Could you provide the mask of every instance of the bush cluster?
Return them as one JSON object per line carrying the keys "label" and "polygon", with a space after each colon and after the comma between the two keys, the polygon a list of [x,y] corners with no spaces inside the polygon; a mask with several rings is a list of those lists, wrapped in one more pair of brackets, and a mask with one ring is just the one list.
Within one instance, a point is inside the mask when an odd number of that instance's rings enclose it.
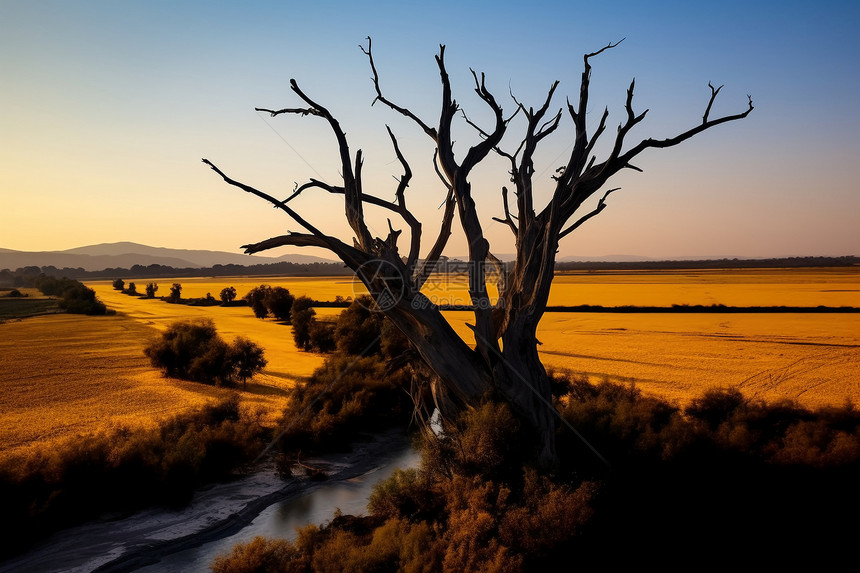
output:
{"label": "bush cluster", "polygon": [[157,503],[172,505],[185,504],[199,484],[225,476],[237,466],[253,459],[270,437],[255,418],[240,411],[238,397],[233,396],[191,412],[176,416],[151,429],[116,428],[92,435],[74,437],[32,454],[5,457],[0,466],[0,505],[5,513],[2,522],[3,554],[22,550],[22,545],[51,531],[92,518],[105,511],[126,511]]}
{"label": "bush cluster", "polygon": [[[451,571],[466,572],[493,571],[556,570],[557,561],[575,555],[576,546],[572,544],[588,525],[597,488],[595,483],[555,480],[521,464],[515,469],[504,462],[516,457],[518,428],[508,407],[490,402],[458,419],[455,427],[442,444],[425,449],[421,469],[398,470],[375,487],[368,504],[369,517],[336,516],[323,527],[311,525],[299,530],[295,541],[257,539],[235,547],[231,554],[217,558],[211,568],[216,572],[265,571]],[[474,473],[466,469],[479,467],[482,471]],[[494,435],[484,439],[487,429]]]}
{"label": "bush cluster", "polygon": [[64,278],[59,279],[51,276],[41,275],[34,280],[34,286],[44,294],[60,298],[59,303],[60,308],[74,314],[99,315],[109,314],[108,310],[104,304],[96,298],[95,292],[81,283],[75,280]]}
{"label": "bush cluster", "polygon": [[248,339],[238,336],[232,344],[227,344],[217,333],[214,323],[211,319],[199,319],[190,321],[181,321],[171,324],[161,336],[145,346],[144,352],[150,359],[152,365],[163,370],[166,376],[229,387],[235,386],[238,380],[244,383],[267,364],[263,349]]}
{"label": "bush cluster", "polygon": [[281,287],[273,287],[263,284],[253,289],[246,294],[244,298],[252,309],[256,317],[263,319],[271,315],[278,320],[290,322],[291,318],[291,312],[295,297],[290,293],[288,289]]}
{"label": "bush cluster", "polygon": [[293,305],[293,329],[298,348],[324,350],[331,353],[309,379],[291,389],[290,403],[283,417],[281,447],[288,457],[298,451],[305,452],[344,448],[359,433],[379,430],[396,425],[406,425],[413,415],[414,402],[406,390],[415,373],[415,367],[420,360],[415,353],[410,353],[409,342],[379,314],[367,310],[370,301],[359,298],[340,314],[335,322],[315,321],[309,297],[298,297]]}
{"label": "bush cluster", "polygon": [[[336,516],[327,525],[304,527],[294,542],[259,538],[214,561],[213,571],[521,571],[558,570],[557,564],[573,561],[582,566],[628,566],[654,562],[674,569],[705,558],[709,565],[723,566],[751,556],[739,549],[755,542],[754,554],[770,563],[793,559],[804,550],[817,557],[852,554],[854,530],[847,526],[860,509],[856,487],[860,474],[860,413],[850,405],[811,411],[790,402],[771,404],[745,398],[735,390],[711,390],[684,409],[641,394],[634,386],[609,383],[592,384],[583,378],[555,374],[553,380],[557,410],[579,435],[562,422],[557,435],[561,465],[549,472],[535,469],[517,417],[507,406],[489,396],[486,403],[445,424],[439,436],[422,442],[422,465],[419,469],[399,470],[375,488],[368,505],[369,517]],[[597,450],[611,465],[601,462],[591,449]]]}

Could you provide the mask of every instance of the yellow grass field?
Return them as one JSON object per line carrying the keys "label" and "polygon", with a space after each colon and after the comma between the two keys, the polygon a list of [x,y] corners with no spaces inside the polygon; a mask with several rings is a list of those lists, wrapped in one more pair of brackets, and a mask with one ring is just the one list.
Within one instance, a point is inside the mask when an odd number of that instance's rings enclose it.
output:
{"label": "yellow grass field", "polygon": [[[798,314],[784,313],[744,314],[636,314],[554,313],[546,314],[539,330],[543,359],[547,365],[589,375],[592,379],[631,380],[641,389],[684,404],[707,388],[737,386],[749,395],[769,400],[792,398],[810,406],[844,403],[848,399],[860,403],[860,383],[855,374],[860,357],[860,314]],[[668,306],[675,304],[745,306],[860,306],[860,267],[845,267],[828,269],[788,269],[603,271],[562,273],[555,278],[549,305]],[[184,296],[216,295],[225,286],[235,285],[240,295],[261,283],[283,286],[298,295],[307,295],[320,300],[333,300],[336,295],[351,296],[365,291],[344,277],[320,278],[246,279],[182,279]],[[450,275],[435,278],[423,288],[426,295],[439,304],[468,304],[466,276]],[[447,316],[462,337],[471,341],[470,312],[448,312]],[[217,323],[225,310],[246,314],[248,309],[214,309]],[[104,299],[112,295],[108,283],[96,287]],[[153,301],[135,301],[150,308]],[[285,352],[297,354],[288,344]],[[338,311],[331,309],[319,309],[321,313]]]}
{"label": "yellow grass field", "polygon": [[[112,317],[53,315],[0,323],[0,446],[4,452],[113,424],[150,424],[156,419],[211,400],[225,392],[205,385],[163,378],[141,353],[146,342],[174,320],[202,317],[212,318],[225,340],[242,334],[264,347],[269,364],[243,394],[246,406],[265,409],[271,422],[286,402],[283,390],[321,365],[323,357],[295,349],[290,326],[255,318],[248,307],[196,307],[126,296],[113,289],[109,281],[88,282],[102,301],[120,314]],[[630,381],[643,390],[683,405],[709,387],[737,387],[750,396],[772,401],[789,397],[809,406],[860,402],[860,314],[633,314],[549,312],[545,316],[538,333],[545,365],[587,375],[593,380]],[[586,272],[558,275],[549,302],[553,305],[621,305],[662,306],[694,304],[817,306],[860,306],[860,268],[779,270]],[[259,284],[287,287],[292,293],[326,301],[363,293],[347,277],[281,278],[161,279],[159,295],[167,294],[173,281],[183,284],[183,298],[217,295],[226,286],[235,286],[240,297]],[[423,290],[434,302],[454,304],[469,302],[464,275],[434,278]],[[471,340],[469,312],[447,312],[447,317],[467,342]],[[316,309],[321,316],[336,314],[341,309]],[[140,292],[148,280],[136,280]]]}
{"label": "yellow grass field", "polygon": [[165,379],[151,367],[142,353],[143,343],[155,333],[151,328],[126,317],[91,317],[61,314],[8,322],[0,326],[0,450],[5,455],[37,442],[41,447],[55,438],[94,431],[111,424],[141,425],[204,403],[224,393],[218,389],[182,381]]}

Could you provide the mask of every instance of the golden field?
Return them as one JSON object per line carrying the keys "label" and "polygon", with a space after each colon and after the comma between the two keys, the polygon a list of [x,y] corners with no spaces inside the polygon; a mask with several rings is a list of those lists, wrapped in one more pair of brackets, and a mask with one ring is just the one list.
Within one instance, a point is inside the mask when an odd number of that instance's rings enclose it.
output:
{"label": "golden field", "polygon": [[[149,365],[142,351],[145,343],[174,320],[211,317],[225,340],[242,334],[264,347],[269,364],[242,394],[247,407],[263,409],[271,422],[286,403],[283,390],[321,365],[323,356],[298,351],[293,344],[290,326],[255,318],[248,307],[196,307],[126,296],[114,290],[108,280],[87,283],[118,316],[100,317],[53,315],[0,323],[0,445],[5,452],[114,424],[142,425],[221,396],[225,391],[204,385],[165,378]],[[843,405],[847,399],[860,404],[860,314],[635,314],[550,312],[545,315],[538,333],[544,362],[549,366],[587,375],[594,380],[630,381],[644,391],[684,404],[708,387],[739,387],[746,395],[770,400],[793,398],[808,406]],[[581,272],[557,275],[550,299],[550,305],[622,305],[723,304],[731,306],[860,306],[860,268],[790,270]],[[173,281],[183,284],[182,298],[216,296],[226,286],[235,286],[240,297],[260,283],[286,287],[295,295],[327,300],[364,293],[347,277],[281,278],[160,279],[158,295],[167,295]],[[438,277],[423,289],[430,299],[441,304],[460,304],[468,301],[465,276]],[[445,314],[465,340],[471,340],[469,312],[450,312]],[[341,309],[316,309],[321,316],[336,314]],[[150,279],[134,280],[140,292]]]}
{"label": "golden field", "polygon": [[144,342],[155,333],[151,328],[126,317],[93,317],[61,314],[8,322],[0,326],[0,406],[0,444],[5,455],[35,443],[42,445],[56,438],[94,431],[111,424],[141,425],[205,402],[220,394],[221,390],[187,382],[165,379],[151,367],[142,353]]}

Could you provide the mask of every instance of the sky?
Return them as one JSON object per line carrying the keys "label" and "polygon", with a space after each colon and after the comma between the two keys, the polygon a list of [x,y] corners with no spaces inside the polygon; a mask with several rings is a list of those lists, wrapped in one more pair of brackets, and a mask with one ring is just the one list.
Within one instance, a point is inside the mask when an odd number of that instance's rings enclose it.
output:
{"label": "sky", "polygon": [[[302,228],[266,203],[228,185],[200,161],[207,157],[232,177],[281,198],[311,177],[338,184],[338,150],[327,124],[319,118],[288,115],[271,118],[254,107],[281,108],[303,105],[288,87],[291,78],[339,119],[353,150],[364,150],[364,191],[392,200],[401,171],[384,127],[390,125],[415,173],[406,201],[424,225],[424,254],[435,236],[445,192],[432,170],[433,143],[416,125],[377,103],[366,58],[358,48],[371,35],[384,95],[432,124],[438,119],[441,97],[435,56],[443,43],[455,97],[472,120],[489,126],[487,108],[474,93],[470,68],[486,73],[487,85],[508,112],[516,109],[509,92],[528,106],[540,106],[552,81],[560,80],[553,109],[577,98],[583,55],[625,37],[625,42],[593,59],[589,120],[592,132],[605,105],[610,111],[606,141],[624,116],[625,90],[635,76],[634,110],[651,110],[626,141],[670,137],[699,123],[710,94],[707,82],[724,85],[711,116],[742,113],[751,94],[755,109],[746,119],[718,126],[673,149],[646,151],[636,163],[644,172],[623,172],[608,184],[619,188],[601,214],[562,240],[558,256],[743,257],[860,255],[860,5],[856,2],[550,2],[332,2],[0,1],[0,248],[30,251],[57,250],[124,240],[164,247],[240,252],[239,246]],[[486,234],[496,254],[515,252],[511,230],[491,218],[502,215],[501,186],[508,183],[507,164],[493,156],[472,174],[473,190]],[[537,203],[547,198],[555,168],[565,163],[572,144],[572,127],[566,114],[559,131],[545,141],[536,159]],[[341,199],[310,190],[294,203],[295,208],[318,227],[350,241]],[[454,133],[460,155],[479,139],[473,130],[461,127]],[[386,213],[369,212],[370,229],[380,237],[387,233]],[[514,120],[502,145],[514,150],[525,127]],[[457,222],[447,253],[460,256],[467,251]],[[269,255],[299,252],[334,258],[319,249],[281,248]]]}

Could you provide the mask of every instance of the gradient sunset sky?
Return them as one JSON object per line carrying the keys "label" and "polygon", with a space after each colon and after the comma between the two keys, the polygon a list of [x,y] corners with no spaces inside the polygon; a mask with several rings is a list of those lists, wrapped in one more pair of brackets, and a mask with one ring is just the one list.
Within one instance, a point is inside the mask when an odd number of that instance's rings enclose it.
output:
{"label": "gradient sunset sky", "polygon": [[[33,251],[66,249],[89,244],[128,241],[166,247],[239,251],[240,245],[301,228],[263,202],[225,184],[199,160],[205,156],[231,176],[282,198],[310,177],[338,183],[337,148],[326,123],[318,117],[268,116],[253,109],[302,106],[289,87],[290,77],[339,119],[353,148],[365,151],[365,191],[391,199],[401,172],[384,128],[390,124],[416,174],[406,198],[426,228],[425,253],[431,244],[445,193],[432,171],[432,142],[418,127],[381,105],[371,106],[374,95],[367,60],[357,46],[371,36],[384,94],[434,125],[440,109],[439,75],[433,58],[443,42],[456,99],[476,122],[490,125],[486,106],[475,96],[469,67],[487,74],[487,85],[508,112],[516,109],[508,90],[527,105],[540,106],[552,81],[561,80],[553,108],[577,97],[583,54],[625,37],[623,44],[592,59],[591,130],[609,105],[608,143],[624,114],[625,89],[636,77],[635,111],[650,109],[647,119],[628,135],[629,146],[647,137],[666,138],[699,123],[710,93],[707,83],[725,84],[711,117],[742,112],[750,93],[756,108],[747,119],[716,127],[675,148],[645,152],[636,163],[645,173],[627,172],[609,183],[622,189],[610,197],[607,210],[562,241],[559,256],[624,254],[650,257],[860,255],[860,2],[505,2],[332,2],[0,1],[0,248]],[[473,175],[475,195],[494,253],[514,251],[510,229],[490,219],[503,213],[499,190],[508,180],[505,162],[494,158]],[[341,200],[313,190],[296,202],[297,209],[316,225],[347,239]],[[561,129],[547,140],[536,166],[546,199],[554,170],[565,162],[573,139],[568,115]],[[459,152],[477,140],[474,130],[462,129],[456,133]],[[458,223],[447,254],[466,253]],[[369,222],[378,236],[388,232],[384,214],[374,213]],[[514,122],[504,143],[513,151],[524,124]],[[270,253],[300,252],[334,258],[323,251],[292,248]]]}

